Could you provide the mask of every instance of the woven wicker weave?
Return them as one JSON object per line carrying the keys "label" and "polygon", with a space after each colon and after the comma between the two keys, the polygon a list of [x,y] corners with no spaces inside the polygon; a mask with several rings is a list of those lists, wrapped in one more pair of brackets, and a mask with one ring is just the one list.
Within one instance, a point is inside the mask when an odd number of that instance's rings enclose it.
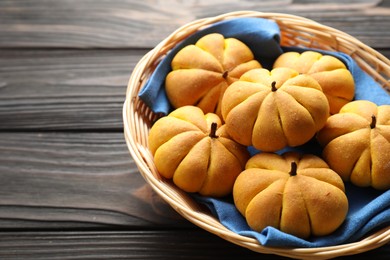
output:
{"label": "woven wicker weave", "polygon": [[257,252],[285,256],[292,258],[307,259],[326,259],[341,256],[361,253],[381,246],[390,241],[390,227],[385,228],[373,234],[358,242],[334,246],[314,248],[275,248],[262,246],[256,239],[239,235],[227,229],[205,209],[199,205],[187,194],[176,187],[170,182],[160,177],[154,165],[152,156],[148,149],[148,133],[152,123],[159,115],[154,114],[138,97],[138,93],[168,51],[185,38],[204,27],[223,20],[241,17],[256,17],[269,19],[274,21],[279,25],[281,32],[281,45],[288,46],[308,47],[333,51],[340,51],[349,55],[370,75],[384,88],[390,90],[390,61],[385,57],[348,34],[305,18],[297,16],[277,13],[265,13],[249,11],[227,13],[219,16],[197,20],[181,27],[171,34],[143,57],[136,66],[129,80],[125,102],[123,108],[124,132],[128,148],[140,171],[144,178],[160,196],[185,218],[200,227],[233,243]]}

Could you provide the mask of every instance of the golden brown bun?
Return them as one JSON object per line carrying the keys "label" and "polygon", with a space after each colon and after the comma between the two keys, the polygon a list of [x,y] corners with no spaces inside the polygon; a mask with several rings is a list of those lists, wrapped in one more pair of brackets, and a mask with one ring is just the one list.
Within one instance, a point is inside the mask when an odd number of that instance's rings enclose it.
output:
{"label": "golden brown bun", "polygon": [[378,106],[370,101],[362,100],[351,102],[342,107],[339,113],[328,118],[327,122],[322,130],[318,133],[317,138],[320,143],[323,147],[323,157],[332,169],[333,169],[342,177],[344,181],[350,181],[355,185],[364,187],[371,186],[376,189],[385,190],[390,188],[390,105],[386,105]]}
{"label": "golden brown bun", "polygon": [[[238,174],[242,171],[249,156],[248,152],[245,147],[238,144],[229,137],[219,117],[215,114],[209,113],[205,115],[200,108],[193,106],[185,106],[175,110],[168,115],[158,120],[152,127],[149,134],[149,148],[154,156],[154,162],[159,173],[164,177],[170,179],[180,188],[187,192],[199,192],[201,195],[219,197],[225,196],[231,193],[234,182]],[[216,123],[216,129],[215,136],[210,136],[212,123]]]}
{"label": "golden brown bun", "polygon": [[180,50],[174,57],[171,64],[173,70],[166,76],[165,85],[167,96],[171,104],[176,108],[187,105],[194,105],[198,106],[206,113],[212,112],[220,115],[220,101],[225,90],[231,83],[237,80],[245,72],[254,68],[261,68],[261,64],[255,60],[252,51],[242,42],[234,38],[225,38],[222,34],[213,33],[205,36],[198,40],[195,45],[189,45]]}
{"label": "golden brown bun", "polygon": [[[329,104],[317,81],[308,75],[300,75],[297,71],[287,68],[277,68],[270,71],[263,69],[254,69],[243,74],[239,81],[234,82],[226,91],[222,101],[222,116],[226,123],[227,130],[234,140],[244,145],[248,146],[252,145],[256,148],[263,151],[276,151],[288,146],[297,146],[305,143],[315,136],[316,132],[323,127],[329,115]],[[275,81],[274,89],[271,87]]]}
{"label": "golden brown bun", "polygon": [[333,114],[338,113],[341,107],[352,100],[355,94],[355,85],[353,77],[351,73],[341,61],[335,57],[328,55],[322,55],[321,53],[313,51],[306,51],[301,54],[297,52],[287,52],[280,55],[274,64],[274,68],[281,67],[287,67],[298,71],[299,73],[308,74],[318,81],[328,99],[330,106],[330,113]]}
{"label": "golden brown bun", "polygon": [[[348,209],[348,201],[344,191],[344,184],[339,175],[330,169],[322,159],[313,155],[301,155],[297,153],[290,152],[282,155],[271,153],[259,153],[248,160],[246,168],[239,176],[234,184],[233,193],[234,202],[237,208],[246,219],[249,226],[254,230],[260,232],[267,226],[272,226],[284,232],[303,238],[307,238],[311,235],[322,236],[333,232],[344,222]],[[296,175],[292,176],[292,162],[296,163]]]}

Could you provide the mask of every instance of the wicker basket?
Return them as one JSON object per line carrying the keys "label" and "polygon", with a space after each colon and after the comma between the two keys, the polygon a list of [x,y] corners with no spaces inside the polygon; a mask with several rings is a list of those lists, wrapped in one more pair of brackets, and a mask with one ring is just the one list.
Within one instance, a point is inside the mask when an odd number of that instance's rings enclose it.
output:
{"label": "wicker basket", "polygon": [[238,245],[260,253],[273,254],[294,258],[305,259],[327,259],[344,255],[358,254],[381,246],[390,241],[390,227],[382,229],[360,241],[352,243],[326,247],[312,248],[278,248],[262,246],[256,239],[239,235],[229,230],[206,210],[195,202],[190,196],[159,176],[153,162],[153,158],[148,149],[148,133],[152,123],[159,115],[154,114],[138,97],[139,92],[158,64],[164,57],[166,53],[185,38],[204,27],[220,21],[240,17],[256,17],[269,19],[274,21],[279,25],[281,33],[281,46],[294,46],[314,48],[333,51],[341,51],[351,56],[361,68],[374,78],[383,88],[389,90],[390,62],[386,57],[349,35],[338,30],[323,25],[308,19],[297,16],[277,13],[267,13],[247,11],[229,13],[218,16],[197,20],[183,26],[175,31],[144,56],[136,66],[129,80],[123,111],[124,129],[125,138],[130,152],[144,178],[160,196],[185,218],[196,225],[226,240]]}

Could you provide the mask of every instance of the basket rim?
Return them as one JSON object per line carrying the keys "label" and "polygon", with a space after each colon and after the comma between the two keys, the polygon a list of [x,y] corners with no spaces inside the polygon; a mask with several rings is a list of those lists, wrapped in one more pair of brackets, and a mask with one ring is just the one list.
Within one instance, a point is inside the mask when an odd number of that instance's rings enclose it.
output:
{"label": "basket rim", "polygon": [[[351,36],[336,29],[321,24],[310,19],[295,15],[280,13],[269,13],[254,11],[236,11],[193,21],[180,27],[163,40],[139,60],[131,74],[128,84],[122,113],[124,126],[124,134],[127,146],[131,156],[134,160],[142,176],[153,189],[160,196],[175,210],[190,222],[230,242],[260,253],[273,254],[294,258],[327,259],[339,256],[355,254],[367,251],[382,246],[390,241],[390,226],[384,228],[359,241],[332,246],[309,248],[290,248],[262,246],[257,239],[237,234],[223,226],[219,221],[203,212],[182,205],[183,200],[178,192],[163,180],[152,173],[151,164],[151,154],[146,147],[147,141],[145,135],[148,131],[149,125],[144,121],[143,108],[137,96],[138,90],[134,88],[135,84],[140,89],[147,79],[148,73],[151,74],[156,66],[164,56],[177,42],[182,40],[188,35],[210,24],[223,20],[241,17],[256,17],[272,19],[283,19],[283,23],[291,22],[299,25],[303,23],[315,27],[319,27],[335,34],[336,41],[347,39],[364,51],[369,51],[378,59],[380,68],[388,72],[385,76],[390,77],[390,61],[380,53]],[[383,86],[390,81],[385,79]]]}

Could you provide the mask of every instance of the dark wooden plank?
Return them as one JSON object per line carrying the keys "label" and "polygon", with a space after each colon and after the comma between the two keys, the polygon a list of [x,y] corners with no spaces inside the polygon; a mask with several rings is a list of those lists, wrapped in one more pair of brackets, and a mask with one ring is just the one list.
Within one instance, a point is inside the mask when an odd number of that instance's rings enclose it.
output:
{"label": "dark wooden plank", "polygon": [[272,255],[265,255],[256,253],[232,244],[204,231],[195,229],[193,230],[186,230],[169,232],[165,231],[136,231],[114,232],[56,232],[42,233],[44,232],[30,233],[26,232],[20,233],[2,233],[0,240],[0,258],[5,259],[24,259],[33,256],[36,260],[49,259],[163,259],[235,259],[259,259],[287,259]]}
{"label": "dark wooden plank", "polygon": [[[129,77],[135,65],[148,50],[50,50],[0,50],[0,130],[6,131],[15,130],[53,130],[57,129],[64,130],[100,130],[110,129],[116,131],[122,131],[122,107]],[[380,49],[381,53],[390,58],[390,49]]]}
{"label": "dark wooden plank", "polygon": [[[79,231],[57,232],[3,232],[0,237],[0,259],[26,259],[32,257],[37,260],[50,259],[144,259],[255,259],[290,259],[272,254],[265,254],[254,252],[226,241],[203,230],[197,229],[165,231],[103,231],[97,232]],[[356,259],[359,255],[360,259],[367,259],[371,257],[380,260],[388,259],[390,252],[390,245],[356,255],[343,256],[335,259]]]}
{"label": "dark wooden plank", "polygon": [[51,51],[41,50],[0,50],[0,129],[109,129],[122,130],[122,117],[121,112],[128,80],[135,65],[148,50],[55,50]]}
{"label": "dark wooden plank", "polygon": [[56,132],[36,133],[0,133],[0,178],[1,182],[0,203],[0,228],[16,228],[11,222],[15,220],[20,226],[24,221],[28,228],[28,221],[42,222],[40,227],[46,227],[46,222],[70,222],[92,224],[104,224],[113,225],[147,227],[168,225],[178,227],[189,224],[157,195],[143,179],[129,153],[122,133],[62,133]]}
{"label": "dark wooden plank", "polygon": [[378,48],[387,46],[390,39],[390,34],[387,29],[390,25],[390,7],[380,0],[354,1],[283,0],[275,1],[271,0],[261,1],[244,0],[212,1],[178,1],[174,0],[162,1],[148,0],[144,1],[130,0],[112,1],[98,0],[84,0],[80,1],[70,0],[55,1],[41,0],[36,0],[32,6],[29,0],[5,0],[0,2],[0,47],[6,48],[25,47],[80,47],[84,48],[95,47],[117,48],[130,47],[152,47],[179,27],[193,20],[217,15],[232,11],[245,10],[288,13],[307,17],[351,34],[371,46]]}

